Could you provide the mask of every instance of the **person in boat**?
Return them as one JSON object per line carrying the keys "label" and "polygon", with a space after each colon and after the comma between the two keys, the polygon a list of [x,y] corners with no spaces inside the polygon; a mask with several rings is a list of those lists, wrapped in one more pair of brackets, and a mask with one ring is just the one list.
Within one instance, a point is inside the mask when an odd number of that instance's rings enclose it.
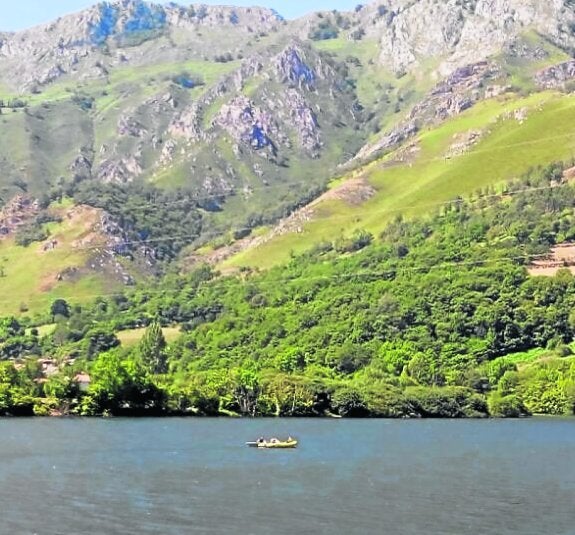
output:
{"label": "person in boat", "polygon": [[274,444],[279,442],[279,440],[278,439],[274,437],[275,438],[271,438],[270,440],[271,441],[269,442]]}
{"label": "person in boat", "polygon": [[264,437],[262,435],[257,441],[257,443],[264,443],[265,441]]}

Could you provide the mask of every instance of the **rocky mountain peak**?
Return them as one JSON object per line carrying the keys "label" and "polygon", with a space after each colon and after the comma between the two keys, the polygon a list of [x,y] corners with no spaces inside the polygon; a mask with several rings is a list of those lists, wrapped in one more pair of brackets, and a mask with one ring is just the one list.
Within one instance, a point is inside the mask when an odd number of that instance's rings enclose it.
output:
{"label": "rocky mountain peak", "polygon": [[167,26],[167,16],[165,8],[159,4],[147,3],[141,0],[119,0],[115,2],[104,2],[99,4],[92,10],[93,14],[88,23],[87,39],[90,44],[97,46],[105,44],[109,38],[115,38],[120,44],[131,36],[149,32],[154,33],[162,31]]}
{"label": "rocky mountain peak", "polygon": [[[196,5],[184,6],[174,3],[162,4],[137,0],[114,0],[99,3],[83,11],[62,17],[50,23],[15,33],[0,33],[0,60],[5,70],[13,71],[7,85],[21,92],[28,92],[48,84],[67,74],[83,72],[87,78],[98,76],[97,63],[108,62],[110,57],[118,56],[125,59],[127,55],[119,51],[126,49],[140,57],[145,64],[147,52],[139,49],[145,44],[161,38],[171,39],[174,33],[178,33],[181,49],[194,47],[196,58],[204,57],[210,48],[215,53],[226,53],[230,51],[217,43],[205,44],[198,41],[202,28],[215,28],[239,36],[235,40],[240,48],[251,36],[277,31],[283,23],[283,19],[273,10],[264,8],[250,8]],[[167,59],[157,56],[156,62]],[[176,58],[172,57],[167,60],[173,62]]]}
{"label": "rocky mountain peak", "polygon": [[103,2],[97,5],[94,11],[96,17],[89,22],[89,39],[93,45],[100,45],[113,38],[119,44],[136,36],[142,37],[143,33],[148,32],[152,35],[174,27],[209,26],[244,28],[252,27],[269,30],[283,20],[274,10],[263,8],[245,8],[225,6],[210,6],[198,4],[187,6],[183,6],[173,2],[166,5],[152,3],[141,0],[117,0],[113,2]]}
{"label": "rocky mountain peak", "polygon": [[422,61],[437,60],[440,64],[440,73],[447,74],[460,66],[489,57],[527,30],[534,30],[561,48],[568,49],[575,47],[575,37],[572,29],[575,24],[574,5],[568,0],[554,0],[543,2],[539,0],[447,0],[443,2],[432,0],[401,1],[389,0],[377,6],[378,18],[375,22],[381,46],[380,62],[398,73],[415,70]]}

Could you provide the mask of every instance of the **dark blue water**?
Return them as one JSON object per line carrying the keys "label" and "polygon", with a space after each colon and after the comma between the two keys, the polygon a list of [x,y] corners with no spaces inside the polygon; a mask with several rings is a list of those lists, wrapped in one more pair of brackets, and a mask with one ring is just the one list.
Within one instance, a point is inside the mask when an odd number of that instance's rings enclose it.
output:
{"label": "dark blue water", "polygon": [[[541,419],[511,421],[263,420],[192,419],[39,420],[0,420],[0,533],[8,535],[96,534],[372,534],[495,534],[550,535],[575,534],[575,420]],[[296,450],[261,450],[244,447],[244,441],[264,435],[297,435],[302,445]]]}

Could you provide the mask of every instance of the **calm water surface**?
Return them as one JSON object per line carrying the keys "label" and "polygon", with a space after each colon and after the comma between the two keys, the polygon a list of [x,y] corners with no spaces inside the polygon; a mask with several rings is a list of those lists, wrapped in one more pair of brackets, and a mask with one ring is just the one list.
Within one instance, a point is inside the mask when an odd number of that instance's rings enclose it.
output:
{"label": "calm water surface", "polygon": [[[536,419],[517,421],[259,420],[193,419],[86,419],[0,420],[0,531],[1,535],[106,534],[334,534],[494,534],[575,535],[575,420]],[[271,434],[297,436],[302,442],[297,450],[260,450],[244,447],[244,441]]]}

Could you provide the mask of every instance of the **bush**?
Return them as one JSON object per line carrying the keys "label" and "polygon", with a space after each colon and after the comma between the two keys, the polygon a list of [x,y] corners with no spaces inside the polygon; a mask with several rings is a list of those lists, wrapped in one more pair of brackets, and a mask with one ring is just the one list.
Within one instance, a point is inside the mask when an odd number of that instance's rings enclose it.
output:
{"label": "bush", "polygon": [[489,412],[491,416],[496,417],[516,418],[529,415],[529,411],[525,407],[520,399],[515,395],[502,396],[499,392],[494,392],[489,398],[488,402]]}
{"label": "bush", "polygon": [[559,343],[555,349],[555,351],[559,357],[563,357],[561,358],[572,356],[573,352],[571,348],[567,345],[562,343]]}
{"label": "bush", "polygon": [[334,246],[335,250],[340,253],[347,253],[356,252],[366,247],[372,243],[373,239],[373,235],[364,230],[357,230],[350,238],[341,238],[337,240]]}
{"label": "bush", "polygon": [[28,247],[32,243],[45,241],[49,237],[49,233],[45,230],[39,225],[33,223],[22,227],[16,232],[15,237],[15,241],[17,245],[24,247]]}
{"label": "bush", "polygon": [[371,416],[385,418],[405,418],[413,415],[413,407],[410,402],[398,388],[391,386],[375,390],[368,391],[365,396],[369,412]]}
{"label": "bush", "polygon": [[332,398],[332,409],[336,411],[337,414],[344,417],[364,417],[369,416],[369,411],[366,403],[361,394],[356,390],[350,387],[346,387],[336,391]]}
{"label": "bush", "polygon": [[82,94],[74,94],[71,99],[73,103],[79,106],[83,111],[88,111],[92,109],[95,101],[94,97]]}
{"label": "bush", "polygon": [[205,85],[203,78],[201,76],[192,74],[187,71],[185,71],[171,77],[171,81],[175,84],[187,89],[191,89]]}
{"label": "bush", "polygon": [[312,30],[309,35],[309,39],[317,41],[322,40],[327,40],[337,38],[339,34],[339,29],[330,21],[324,20],[319,23],[317,27]]}
{"label": "bush", "polygon": [[371,354],[368,349],[360,345],[346,343],[346,344],[337,351],[330,364],[340,373],[345,374],[350,374],[354,373],[368,364],[371,359]]}
{"label": "bush", "polygon": [[406,388],[406,397],[412,406],[415,413],[423,417],[430,418],[454,418],[477,417],[485,417],[488,413],[488,409],[483,397],[476,394],[471,390],[461,387],[430,388],[418,387]]}

